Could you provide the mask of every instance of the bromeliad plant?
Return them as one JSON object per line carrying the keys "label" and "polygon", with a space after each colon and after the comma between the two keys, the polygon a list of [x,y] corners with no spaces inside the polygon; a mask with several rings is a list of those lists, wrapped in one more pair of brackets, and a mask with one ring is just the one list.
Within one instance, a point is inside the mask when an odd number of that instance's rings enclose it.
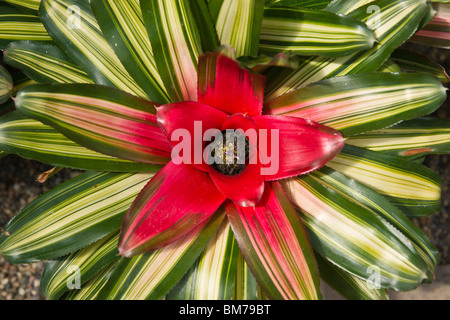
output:
{"label": "bromeliad plant", "polygon": [[[348,1],[264,0],[8,0],[0,6],[0,42],[8,69],[0,69],[0,99],[4,115],[0,120],[0,148],[2,155],[15,154],[55,166],[54,171],[70,167],[87,171],[35,199],[5,226],[0,237],[0,253],[14,264],[47,260],[40,287],[46,297],[54,299],[320,299],[320,278],[348,299],[388,299],[386,289],[409,290],[431,280],[439,258],[436,248],[408,218],[436,213],[440,205],[440,181],[435,173],[420,163],[425,154],[450,152],[450,121],[425,117],[445,102],[448,77],[441,67],[422,56],[398,47],[408,40],[448,47],[448,3],[435,5],[422,0],[354,0]],[[244,154],[217,135],[228,130],[258,133],[244,136]],[[231,156],[246,160],[215,165],[207,160]]]}

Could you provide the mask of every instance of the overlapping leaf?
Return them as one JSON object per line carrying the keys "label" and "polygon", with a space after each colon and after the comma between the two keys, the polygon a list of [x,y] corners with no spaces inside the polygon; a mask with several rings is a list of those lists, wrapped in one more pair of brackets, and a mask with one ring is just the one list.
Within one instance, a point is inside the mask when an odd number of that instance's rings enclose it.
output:
{"label": "overlapping leaf", "polygon": [[45,0],[40,7],[40,15],[43,22],[50,35],[55,41],[76,64],[84,70],[95,83],[104,85],[115,86],[120,89],[131,93],[140,97],[147,98],[146,94],[143,90],[128,73],[103,35],[91,10],[88,1],[84,0]]}
{"label": "overlapping leaf", "polygon": [[220,225],[224,217],[224,210],[218,210],[204,227],[185,236],[181,239],[161,249],[142,255],[138,255],[132,258],[122,258],[117,265],[108,281],[99,294],[98,298],[104,300],[131,300],[154,299],[162,299],[190,268]]}
{"label": "overlapping leaf", "polygon": [[14,7],[4,4],[0,4],[0,49],[3,50],[11,41],[22,40],[51,41],[52,40],[44,26],[41,22],[38,16],[31,13],[25,13]]}
{"label": "overlapping leaf", "polygon": [[408,239],[387,221],[361,205],[356,203],[335,191],[326,187],[308,176],[296,178],[284,182],[283,186],[291,199],[298,209],[301,217],[308,230],[308,234],[314,249],[328,260],[350,273],[362,279],[369,279],[374,269],[378,274],[378,284],[383,287],[392,288],[398,290],[410,290],[416,287],[427,278],[427,266]]}
{"label": "overlapping leaf", "polygon": [[387,128],[372,131],[352,137],[347,140],[347,144],[370,149],[371,150],[412,158],[416,158],[428,154],[444,154],[450,152],[450,121],[447,119],[419,118],[408,120]]}
{"label": "overlapping leaf", "polygon": [[228,220],[224,221],[203,252],[193,266],[183,278],[171,291],[166,298],[168,299],[191,300],[230,300],[232,296],[235,277],[237,268],[238,248]]}
{"label": "overlapping leaf", "polygon": [[369,186],[380,193],[388,197],[392,203],[398,206],[407,214],[412,216],[432,214],[438,211],[440,207],[440,198],[441,194],[440,181],[436,173],[424,166],[400,157],[374,152],[369,150],[347,145],[334,159],[327,163],[327,166],[336,170],[357,181]]}
{"label": "overlapping leaf", "polygon": [[53,128],[36,120],[25,117],[18,112],[12,112],[0,119],[0,149],[7,151],[8,153],[20,155],[22,157],[57,166],[67,167],[86,170],[96,170],[122,172],[154,172],[159,170],[160,166],[124,160],[96,152],[80,145],[67,138]]}
{"label": "overlapping leaf", "polygon": [[164,164],[170,160],[170,146],[167,139],[158,126],[156,120],[154,103],[140,99],[128,93],[109,87],[97,85],[75,84],[56,84],[54,85],[37,85],[29,86],[20,91],[16,98],[16,108],[27,116],[41,121],[53,127],[74,141],[84,146],[99,152],[124,159],[141,162],[157,164]]}
{"label": "overlapping leaf", "polygon": [[328,12],[291,8],[280,8],[276,7],[265,9],[261,29],[259,48],[261,53],[273,54],[287,51],[303,55],[318,55],[330,57],[336,57],[348,55],[357,51],[365,50],[371,48],[375,42],[374,34],[364,23],[348,17]]}
{"label": "overlapping leaf", "polygon": [[264,0],[223,0],[216,21],[216,29],[221,44],[226,45],[231,45],[236,51],[236,56],[256,56],[258,53],[258,45],[264,9]]}
{"label": "overlapping leaf", "polygon": [[123,174],[88,172],[72,179],[62,184],[39,197],[28,205],[6,225],[0,237],[0,253],[12,263],[26,263],[35,261],[55,258],[72,252],[88,245],[119,228],[124,215],[138,193],[153,175],[152,173],[140,174]]}
{"label": "overlapping leaf", "polygon": [[32,41],[21,41],[19,42],[13,42],[8,45],[4,52],[4,61],[8,64],[19,69],[30,78],[41,83],[93,83],[86,73],[71,61],[60,49],[53,45]]}
{"label": "overlapping leaf", "polygon": [[197,79],[197,69],[198,57],[202,53],[201,40],[188,0],[150,0],[148,1],[141,1],[141,7],[143,15],[143,19],[150,39],[153,53],[159,73],[172,102],[181,101],[197,101],[197,82],[192,80]]}
{"label": "overlapping leaf", "polygon": [[450,49],[450,3],[440,3],[432,5],[436,9],[436,13],[431,21],[418,31],[409,41],[417,43],[424,45]]}
{"label": "overlapping leaf", "polygon": [[6,101],[10,98],[13,88],[13,80],[11,76],[7,70],[2,66],[0,64],[0,104],[4,103]]}
{"label": "overlapping leaf", "polygon": [[6,2],[12,5],[16,6],[25,10],[28,10],[32,12],[37,13],[41,2],[41,0],[4,0],[4,2]]}
{"label": "overlapping leaf", "polygon": [[[371,72],[377,70],[397,47],[409,38],[416,30],[427,10],[427,4],[421,0],[376,0],[351,12],[349,16],[367,24],[374,32],[378,42],[370,49],[357,52],[347,56],[336,58],[329,58],[321,56],[314,56],[307,59],[295,70],[285,70],[281,72],[277,70],[268,75],[268,84],[266,88],[266,102],[307,84],[328,78],[363,72]],[[373,11],[368,10],[370,5],[376,5],[380,10]]]}
{"label": "overlapping leaf", "polygon": [[158,103],[166,103],[170,101],[158,71],[149,38],[146,31],[139,2],[138,0],[103,0],[99,1],[91,1],[91,6],[98,22],[109,44],[132,77],[146,93],[151,100]]}
{"label": "overlapping leaf", "polygon": [[236,272],[233,289],[233,294],[232,298],[235,300],[255,300],[258,298],[257,293],[257,285],[256,281],[246,263],[241,252],[239,250],[238,255],[236,268]]}
{"label": "overlapping leaf", "polygon": [[[48,261],[43,272],[40,285],[41,292],[49,299],[57,299],[68,290],[79,290],[80,288],[75,288],[76,284],[82,286],[99,272],[107,265],[119,259],[117,247],[119,232],[115,231],[96,242],[88,246],[65,257],[54,260]],[[72,284],[74,287],[70,288]]]}
{"label": "overlapping leaf", "polygon": [[276,115],[285,115],[296,116],[313,120],[340,130],[345,135],[349,136],[373,129],[386,127],[405,119],[409,119],[430,113],[439,107],[446,100],[446,90],[436,78],[427,74],[418,74],[413,77],[407,74],[374,73],[372,74],[357,74],[329,79],[314,83],[291,92],[265,104],[265,112]]}

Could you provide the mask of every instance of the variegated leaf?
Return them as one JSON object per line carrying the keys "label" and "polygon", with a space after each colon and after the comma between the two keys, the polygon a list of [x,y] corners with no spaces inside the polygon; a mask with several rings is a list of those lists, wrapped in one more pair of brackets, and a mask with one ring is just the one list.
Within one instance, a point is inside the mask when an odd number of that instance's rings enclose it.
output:
{"label": "variegated leaf", "polygon": [[347,144],[372,150],[410,158],[416,158],[428,154],[439,154],[450,153],[450,121],[446,119],[422,118],[412,119],[413,120],[404,121],[387,128],[372,131],[352,137],[346,141]]}
{"label": "variegated leaf", "polygon": [[418,31],[409,41],[423,45],[436,47],[448,49],[450,48],[450,3],[439,3],[432,6],[436,9],[436,13],[431,21]]}
{"label": "variegated leaf", "polygon": [[47,192],[29,204],[5,226],[5,232],[0,235],[0,254],[13,263],[27,263],[42,260],[56,258],[84,247],[101,238],[120,227],[123,216],[139,192],[152,177],[154,173],[136,174],[120,174],[89,172],[76,177]]}
{"label": "variegated leaf", "polygon": [[446,89],[435,77],[428,74],[418,74],[413,77],[408,74],[375,73],[369,74],[365,73],[332,78],[305,86],[282,96],[265,104],[265,112],[269,114],[295,116],[312,120],[340,130],[344,135],[348,136],[375,129],[387,127],[402,120],[409,119],[430,113],[437,109],[446,99]]}
{"label": "variegated leaf", "polygon": [[264,0],[224,0],[220,8],[216,22],[216,28],[218,36],[222,45],[231,45],[236,51],[237,57],[244,56],[256,56],[258,53],[258,46],[260,31],[264,10]]}
{"label": "variegated leaf", "polygon": [[257,285],[256,281],[246,263],[241,252],[239,250],[238,255],[235,279],[234,281],[233,294],[232,298],[235,300],[257,300],[258,296],[257,295]]}
{"label": "variegated leaf", "polygon": [[179,240],[170,244],[165,247],[146,254],[134,256],[133,258],[122,258],[113,272],[110,278],[97,297],[104,300],[127,300],[162,299],[190,268],[207,244],[222,222],[224,217],[224,211],[220,208],[210,219],[208,223],[202,228],[186,235]]}
{"label": "variegated leaf", "polygon": [[98,152],[133,161],[157,164],[166,164],[170,159],[170,146],[166,137],[160,129],[156,120],[155,104],[114,88],[99,85],[77,84],[55,84],[53,85],[37,85],[29,86],[20,91],[15,100],[17,109],[27,116],[33,118],[53,127],[75,142]]}
{"label": "variegated leaf", "polygon": [[[375,0],[333,0],[327,6],[324,10],[329,12],[333,12],[339,14],[346,15],[362,6],[372,3]],[[371,7],[373,8],[368,7],[369,11],[374,11],[380,9],[375,6]]]}
{"label": "variegated leaf", "polygon": [[332,169],[326,167],[314,172],[309,175],[309,176],[325,186],[339,193],[348,199],[353,201],[359,205],[363,206],[384,219],[401,232],[409,240],[428,267],[427,275],[430,280],[439,261],[439,254],[437,250],[424,233],[413,224],[410,219],[405,216],[400,210],[384,197],[369,187],[362,184]]}
{"label": "variegated leaf", "polygon": [[[373,72],[379,68],[395,49],[410,37],[416,30],[427,10],[428,6],[423,0],[375,0],[369,4],[354,10],[349,16],[365,23],[374,31],[377,43],[370,49],[354,53],[347,56],[336,58],[330,58],[319,56],[308,57],[296,70],[274,71],[268,75],[265,100],[270,101],[288,92],[309,84],[323,79],[357,73]],[[377,5],[379,10],[368,10],[371,5]]]}
{"label": "variegated leaf", "polygon": [[375,278],[368,281],[359,278],[335,265],[319,255],[320,254],[316,254],[316,258],[318,265],[321,277],[326,283],[344,297],[350,300],[389,300],[386,289],[379,288],[375,282]]}
{"label": "variegated leaf", "polygon": [[318,55],[330,57],[336,57],[348,55],[357,51],[365,50],[371,48],[375,42],[374,34],[364,23],[348,17],[327,12],[303,9],[275,7],[275,8],[265,8],[261,29],[259,48],[260,52],[268,54],[274,54],[280,52],[290,52],[303,55]]}
{"label": "variegated leaf", "polygon": [[152,101],[163,104],[171,101],[167,93],[161,78],[158,72],[150,41],[144,23],[139,0],[101,0],[99,1],[91,1],[91,6],[98,22],[108,42],[129,73],[145,92]]}
{"label": "variegated leaf", "polygon": [[151,43],[153,53],[158,70],[167,91],[172,102],[183,101],[197,101],[197,65],[199,56],[202,52],[201,42],[198,30],[190,7],[189,0],[150,0],[148,1],[141,1],[141,6],[143,17]]}
{"label": "variegated leaf", "polygon": [[0,119],[0,149],[4,150],[12,154],[16,154],[22,157],[35,160],[55,166],[67,167],[85,170],[95,170],[125,172],[154,172],[160,169],[160,166],[124,160],[114,157],[105,155],[86,148],[78,144],[67,138],[53,128],[42,123],[36,120],[27,118],[18,112],[12,112]]}
{"label": "variegated leaf", "polygon": [[1,104],[7,101],[10,97],[13,90],[13,80],[11,76],[7,70],[1,65],[0,66],[0,104]]}
{"label": "variegated leaf", "polygon": [[387,221],[369,210],[335,191],[324,186],[308,176],[303,176],[284,181],[283,186],[292,201],[297,207],[303,222],[306,226],[313,248],[320,254],[336,265],[359,278],[368,280],[376,271],[378,285],[397,290],[412,290],[426,279],[427,266],[408,239]]}
{"label": "variegated leaf", "polygon": [[40,15],[43,23],[51,36],[55,41],[75,63],[83,69],[95,83],[104,85],[113,86],[130,93],[143,98],[149,98],[143,90],[128,73],[103,35],[91,10],[88,1],[84,0],[45,0],[40,7]]}
{"label": "variegated leaf", "polygon": [[10,42],[20,40],[52,41],[52,40],[44,26],[40,20],[39,17],[31,13],[26,13],[14,7],[4,4],[0,4],[0,50],[3,50]]}
{"label": "variegated leaf", "polygon": [[117,242],[118,244],[119,231],[117,230],[94,243],[80,250],[69,255],[55,260],[51,260],[46,263],[41,279],[40,288],[43,295],[49,299],[57,299],[66,292],[78,289],[99,272],[107,265],[118,259]]}
{"label": "variegated leaf", "polygon": [[264,292],[270,299],[320,299],[319,280],[314,257],[304,228],[297,216],[293,207],[278,182],[274,182],[265,186],[265,195],[257,207],[250,207],[246,208],[237,206],[230,202],[226,206],[227,213],[237,241],[243,255],[253,275]]}
{"label": "variegated leaf", "polygon": [[400,157],[380,153],[352,146],[346,145],[339,155],[326,164],[327,166],[336,170],[355,180],[372,188],[381,194],[387,196],[391,202],[402,209],[407,215],[414,216],[421,216],[437,212],[440,208],[440,201],[441,193],[440,180],[435,172],[424,166]]}
{"label": "variegated leaf", "polygon": [[8,45],[4,52],[4,58],[6,63],[19,69],[30,78],[38,82],[45,83],[49,82],[54,83],[93,83],[86,73],[71,61],[60,49],[55,46],[50,44],[46,44],[34,41],[22,41],[18,42],[13,42]]}
{"label": "variegated leaf", "polygon": [[26,10],[28,10],[36,13],[38,12],[41,1],[42,0],[2,0],[5,2],[23,9]]}
{"label": "variegated leaf", "polygon": [[237,266],[238,252],[239,250],[229,223],[226,218],[210,241],[203,252],[188,272],[169,293],[166,298],[173,300],[230,300],[232,296],[234,282]]}
{"label": "variegated leaf", "polygon": [[290,7],[303,8],[319,10],[323,9],[333,0],[266,0],[265,5],[269,7],[277,6],[286,7]]}

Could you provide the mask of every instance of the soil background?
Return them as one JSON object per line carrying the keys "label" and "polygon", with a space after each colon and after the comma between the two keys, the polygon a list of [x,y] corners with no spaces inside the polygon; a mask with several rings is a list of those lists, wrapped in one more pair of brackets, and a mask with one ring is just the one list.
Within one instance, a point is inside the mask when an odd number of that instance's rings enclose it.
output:
{"label": "soil background", "polygon": [[[442,188],[442,209],[436,214],[426,217],[413,219],[414,223],[421,228],[440,252],[441,260],[436,272],[436,280],[431,284],[424,284],[414,291],[389,294],[391,299],[450,299],[450,258],[449,254],[450,236],[448,231],[450,223],[450,155],[432,155],[427,157],[424,163],[439,174],[443,181]],[[13,155],[9,155],[0,159],[0,226],[3,226],[26,205],[41,194],[80,173],[79,172],[66,169],[53,176],[44,183],[40,183],[35,180],[39,174],[51,169],[51,166],[34,161],[28,160]],[[11,265],[0,255],[0,300],[35,300],[44,299],[39,290],[39,283],[45,262],[34,263],[25,265]],[[425,48],[418,45],[407,44],[406,47],[410,48],[427,56],[444,67],[448,71],[450,71],[450,50],[434,49]],[[450,118],[450,98],[436,113],[430,116],[444,118]],[[338,295],[324,285],[324,297],[330,299],[342,299]]]}

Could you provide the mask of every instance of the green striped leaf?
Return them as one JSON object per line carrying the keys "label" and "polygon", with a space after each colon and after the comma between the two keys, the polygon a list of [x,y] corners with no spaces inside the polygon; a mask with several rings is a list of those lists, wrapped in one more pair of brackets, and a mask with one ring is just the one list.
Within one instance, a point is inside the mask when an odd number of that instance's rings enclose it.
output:
{"label": "green striped leaf", "polygon": [[21,70],[26,75],[37,82],[46,83],[93,83],[86,73],[76,65],[58,48],[54,45],[31,41],[22,41],[18,42],[13,42],[8,45],[4,52],[4,61],[8,64]]}
{"label": "green striped leaf", "polygon": [[36,13],[38,12],[41,0],[2,0],[5,2],[23,9],[35,12]]}
{"label": "green striped leaf", "polygon": [[202,52],[201,41],[198,30],[189,5],[189,0],[150,0],[148,1],[141,1],[141,6],[144,20],[151,43],[156,63],[160,75],[172,102],[183,101],[197,101],[197,69],[198,57]]}
{"label": "green striped leaf", "polygon": [[450,48],[450,3],[440,3],[432,5],[436,9],[436,13],[431,21],[418,31],[409,41],[412,42],[424,45],[448,49]]}
{"label": "green striped leaf", "polygon": [[91,7],[96,17],[97,21],[110,45],[129,73],[145,92],[149,96],[152,101],[163,104],[170,102],[170,100],[160,76],[159,76],[149,37],[145,28],[141,10],[139,0],[101,0],[99,1],[91,1]]}
{"label": "green striped leaf", "polygon": [[381,67],[376,70],[376,72],[389,73],[394,73],[401,72],[401,70],[399,66],[390,59],[389,59],[385,61]]}
{"label": "green striped leaf", "polygon": [[5,102],[10,98],[13,88],[13,80],[11,76],[7,70],[2,66],[0,64],[0,104],[4,103]]}
{"label": "green striped leaf", "polygon": [[215,28],[215,24],[212,17],[206,0],[189,0],[189,2],[192,12],[194,18],[197,24],[200,37],[201,38],[202,48],[204,52],[213,51],[219,46],[220,42]]}
{"label": "green striped leaf", "polygon": [[390,201],[395,205],[401,208],[404,213],[411,216],[421,216],[437,212],[440,208],[440,198],[441,194],[440,181],[436,173],[424,166],[400,157],[380,153],[352,146],[346,145],[339,155],[326,164],[327,166],[336,170],[355,180],[372,188],[381,194],[387,196]]}
{"label": "green striped leaf", "polygon": [[208,244],[205,250],[200,256],[189,271],[171,291],[166,298],[172,300],[230,300],[233,292],[233,288],[237,265],[238,254],[239,250],[229,223],[226,218]]}
{"label": "green striped leaf", "polygon": [[253,208],[245,208],[237,206],[230,202],[226,206],[227,214],[237,241],[243,255],[259,285],[264,292],[270,299],[291,300],[297,299],[308,300],[320,299],[319,280],[313,253],[305,230],[292,205],[278,182],[274,182],[270,185],[266,183],[265,194],[260,206]]}
{"label": "green striped leaf", "polygon": [[446,89],[434,76],[427,74],[418,74],[413,77],[408,74],[375,73],[371,74],[358,74],[333,78],[317,82],[291,92],[265,104],[265,111],[270,114],[296,116],[313,120],[339,130],[346,136],[354,135],[362,132],[386,127],[405,119],[409,119],[428,114],[437,109],[446,100]]}
{"label": "green striped leaf", "polygon": [[358,204],[363,206],[390,223],[394,227],[404,234],[412,244],[417,252],[428,267],[428,271],[427,275],[430,280],[433,276],[434,270],[439,261],[439,256],[438,252],[434,246],[422,231],[421,231],[396,207],[384,197],[372,189],[340,173],[326,167],[310,174],[310,177],[329,188],[339,193],[348,199]]}
{"label": "green striped leaf", "polygon": [[44,26],[41,22],[38,16],[29,13],[25,13],[11,6],[4,4],[0,4],[0,50],[3,50],[10,42],[20,40],[52,41],[52,40]]}
{"label": "green striped leaf", "polygon": [[330,57],[336,57],[348,55],[357,51],[365,50],[371,48],[375,42],[374,34],[364,23],[348,17],[327,12],[293,8],[275,8],[265,8],[261,29],[259,49],[261,53],[272,54],[282,51],[287,51],[302,55],[320,55]]}
{"label": "green striped leaf", "polygon": [[29,86],[20,91],[16,97],[16,108],[27,117],[33,118],[53,127],[70,139],[88,148],[98,152],[133,161],[157,164],[166,164],[170,158],[170,145],[156,122],[156,115],[155,104],[114,88],[99,85],[77,84],[54,84],[52,85],[37,85]]}
{"label": "green striped leaf", "polygon": [[241,252],[239,250],[237,259],[236,272],[233,290],[233,300],[257,300],[258,296],[257,295],[258,287],[256,281],[246,263]]}
{"label": "green striped leaf", "polygon": [[47,262],[41,278],[40,288],[43,295],[49,299],[57,299],[63,295],[66,291],[81,289],[77,285],[82,286],[99,272],[107,265],[119,259],[117,247],[119,236],[119,231],[117,230],[96,242],[78,251],[73,253],[68,256]]}
{"label": "green striped leaf", "polygon": [[[355,10],[358,8],[371,3],[375,1],[373,0],[333,0],[327,6],[324,10],[330,12],[346,15]],[[374,6],[375,7],[368,7],[369,11],[373,11],[378,9]]]}
{"label": "green striped leaf", "polygon": [[143,98],[148,98],[144,91],[139,86],[130,76],[103,35],[91,10],[88,1],[84,0],[45,0],[40,8],[40,14],[42,21],[49,33],[55,41],[75,63],[83,69],[95,83],[104,85],[113,86]]}
{"label": "green striped leaf", "polygon": [[119,261],[115,261],[105,267],[86,283],[78,290],[72,290],[63,298],[66,300],[95,300],[101,290],[106,284],[118,262]]}
{"label": "green striped leaf", "polygon": [[55,166],[67,167],[84,170],[88,170],[126,172],[155,172],[161,168],[160,166],[124,160],[102,154],[86,148],[78,144],[67,138],[53,128],[42,123],[36,120],[27,118],[18,112],[12,112],[0,119],[0,149],[4,150],[12,154],[16,154],[24,158],[31,159]]}
{"label": "green striped leaf", "polygon": [[[408,39],[416,30],[426,12],[428,7],[424,0],[376,0],[367,5],[353,11],[349,16],[365,23],[374,31],[377,42],[371,49],[357,52],[347,56],[335,58],[329,58],[321,56],[315,56],[307,58],[296,70],[275,70],[268,75],[265,100],[269,101],[288,92],[306,85],[323,79],[357,73],[373,72],[379,68],[395,49]],[[368,9],[372,5],[378,6],[380,10],[372,11]]]}
{"label": "green striped leaf", "polygon": [[142,255],[138,255],[128,259],[124,258],[121,259],[107,283],[97,297],[102,300],[125,300],[162,299],[190,268],[203,250],[213,235],[218,229],[224,218],[224,213],[223,209],[219,209],[210,219],[208,223],[200,230],[189,233],[181,239],[161,249]]}
{"label": "green striped leaf", "polygon": [[378,288],[375,283],[370,283],[355,276],[347,272],[323,258],[318,254],[316,254],[316,258],[318,265],[321,277],[326,283],[344,297],[350,300],[389,300],[388,295],[385,289]]}
{"label": "green striped leaf", "polygon": [[436,63],[432,61],[427,57],[423,55],[417,53],[413,51],[402,49],[401,48],[394,51],[391,56],[392,61],[396,63],[403,71],[408,72],[412,72],[417,73],[426,72],[431,74],[437,77],[441,82],[446,83],[450,81],[450,78],[446,71],[443,67]]}
{"label": "green striped leaf", "polygon": [[445,154],[450,153],[450,121],[447,119],[419,118],[401,122],[393,126],[386,128],[372,131],[352,137],[346,141],[347,144],[395,155],[410,158],[416,158],[428,154]]}
{"label": "green striped leaf", "polygon": [[236,51],[237,57],[244,56],[258,56],[258,47],[261,25],[264,12],[264,0],[224,0],[219,11],[216,23],[216,28],[218,36],[222,45],[231,45]]}
{"label": "green striped leaf", "polygon": [[13,263],[26,263],[59,257],[84,247],[103,237],[114,230],[118,229],[125,213],[139,192],[152,177],[154,173],[138,174],[120,174],[89,172],[76,177],[64,183],[42,195],[28,205],[5,226],[5,233],[0,235],[0,254]]}
{"label": "green striped leaf", "polygon": [[369,210],[335,191],[324,186],[310,177],[305,176],[287,180],[283,184],[284,188],[298,209],[303,222],[306,226],[311,243],[315,250],[334,264],[354,275],[362,279],[369,280],[375,271],[377,276],[376,280],[380,286],[397,290],[412,290],[426,279],[427,266],[407,238],[387,221]]}
{"label": "green striped leaf", "polygon": [[269,7],[277,6],[288,7],[304,8],[311,9],[320,10],[325,8],[332,0],[270,0],[266,1],[265,5]]}

